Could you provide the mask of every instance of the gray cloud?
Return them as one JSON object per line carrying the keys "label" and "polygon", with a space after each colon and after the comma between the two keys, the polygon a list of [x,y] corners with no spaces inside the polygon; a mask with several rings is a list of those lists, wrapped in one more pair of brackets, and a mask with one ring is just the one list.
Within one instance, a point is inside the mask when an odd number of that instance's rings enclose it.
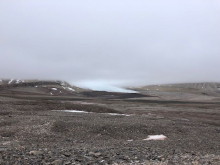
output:
{"label": "gray cloud", "polygon": [[104,83],[114,85],[119,85],[163,83],[207,81],[220,81],[219,73],[220,53],[220,5],[219,1],[198,0],[192,1],[188,0],[180,2],[171,0],[163,1],[131,1],[127,0],[107,1],[63,1],[53,0],[45,1],[41,0],[25,1],[21,0],[17,1],[10,0],[1,2],[0,9],[0,78],[21,78],[30,79],[34,78],[45,79],[60,79],[68,81],[74,84],[99,83]]}

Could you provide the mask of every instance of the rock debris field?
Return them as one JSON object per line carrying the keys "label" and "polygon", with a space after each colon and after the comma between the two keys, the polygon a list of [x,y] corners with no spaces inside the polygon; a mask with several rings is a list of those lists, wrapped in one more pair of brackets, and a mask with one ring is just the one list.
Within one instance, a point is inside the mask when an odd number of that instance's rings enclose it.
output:
{"label": "rock debris field", "polygon": [[92,97],[81,94],[55,97],[57,96],[35,94],[29,95],[23,91],[19,93],[3,90],[0,94],[0,165],[47,165],[100,164],[141,164],[164,165],[187,164],[197,165],[202,164],[209,164],[220,165],[220,106],[217,95],[211,102],[210,99],[197,101],[196,102],[183,100],[168,100],[152,99],[147,97],[117,98],[113,99],[98,97]]}

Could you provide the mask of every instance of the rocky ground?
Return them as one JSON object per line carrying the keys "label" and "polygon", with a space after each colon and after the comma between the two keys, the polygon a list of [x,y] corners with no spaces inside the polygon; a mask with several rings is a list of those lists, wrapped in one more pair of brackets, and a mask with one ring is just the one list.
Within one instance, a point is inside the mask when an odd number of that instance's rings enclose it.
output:
{"label": "rocky ground", "polygon": [[[58,98],[54,99],[55,96],[46,97],[41,95],[36,96],[23,94],[23,96],[7,93],[4,89],[4,93],[0,97],[0,164],[5,165],[17,164],[24,165],[60,165],[83,164],[154,164],[162,165],[187,164],[220,164],[220,103],[209,99],[195,102],[184,100],[155,99],[139,97],[130,99],[124,99],[116,97],[113,99],[101,99],[102,96],[93,98],[82,96],[77,102],[75,96],[62,99],[62,95]],[[165,140],[145,140],[150,135],[163,135],[167,137]],[[89,112],[87,113],[79,113],[65,112],[62,110],[75,110]]]}

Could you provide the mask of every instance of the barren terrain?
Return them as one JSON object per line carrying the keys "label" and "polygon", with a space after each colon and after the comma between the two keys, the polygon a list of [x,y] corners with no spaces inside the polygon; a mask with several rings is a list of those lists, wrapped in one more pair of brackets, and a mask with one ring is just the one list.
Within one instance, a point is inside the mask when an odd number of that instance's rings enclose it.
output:
{"label": "barren terrain", "polygon": [[[213,90],[209,89],[205,92],[203,88],[189,88],[189,86],[173,86],[152,87],[139,88],[140,93],[130,94],[109,92],[93,91],[77,88],[61,82],[21,82],[13,81],[5,81],[1,83],[0,92],[0,164],[7,165],[15,164],[46,165],[94,164],[167,164],[171,165],[176,164],[220,164],[220,103],[218,89]],[[167,137],[163,140],[145,140],[151,135],[163,135]],[[75,112],[69,112],[64,110],[75,110]]]}

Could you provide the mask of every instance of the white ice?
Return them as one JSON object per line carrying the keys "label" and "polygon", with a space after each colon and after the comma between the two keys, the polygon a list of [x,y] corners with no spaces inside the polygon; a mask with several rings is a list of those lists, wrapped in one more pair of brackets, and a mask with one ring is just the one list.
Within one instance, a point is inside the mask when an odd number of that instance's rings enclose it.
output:
{"label": "white ice", "polygon": [[53,90],[57,90],[57,88],[50,88]]}
{"label": "white ice", "polygon": [[147,139],[142,139],[145,140],[165,140],[167,137],[163,135],[149,135]]}

